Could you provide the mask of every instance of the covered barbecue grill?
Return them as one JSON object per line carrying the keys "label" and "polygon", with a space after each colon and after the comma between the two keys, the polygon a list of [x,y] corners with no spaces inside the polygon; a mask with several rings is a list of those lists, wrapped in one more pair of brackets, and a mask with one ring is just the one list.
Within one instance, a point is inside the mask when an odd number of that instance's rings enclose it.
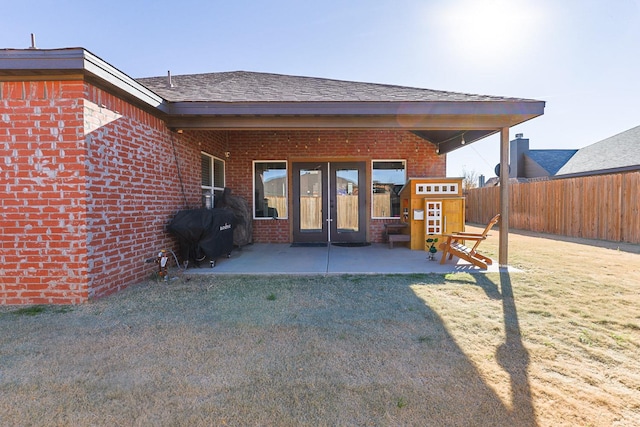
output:
{"label": "covered barbecue grill", "polygon": [[184,210],[177,213],[168,226],[168,231],[177,237],[179,243],[182,262],[189,261],[198,265],[208,257],[213,267],[217,258],[224,256],[229,257],[233,249],[233,232],[236,221],[233,211],[225,208]]}
{"label": "covered barbecue grill", "polygon": [[252,225],[252,212],[247,201],[243,198],[238,196],[232,195],[232,189],[225,187],[220,198],[216,199],[215,208],[225,208],[229,209],[235,214],[236,222],[234,225],[234,245],[238,247],[241,250],[243,246],[251,243],[253,234]]}

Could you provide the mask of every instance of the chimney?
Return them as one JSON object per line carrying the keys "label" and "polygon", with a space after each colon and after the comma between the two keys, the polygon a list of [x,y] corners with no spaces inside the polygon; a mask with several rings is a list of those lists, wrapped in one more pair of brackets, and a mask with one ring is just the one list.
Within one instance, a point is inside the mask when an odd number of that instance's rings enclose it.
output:
{"label": "chimney", "polygon": [[478,178],[478,186],[479,188],[483,188],[485,185],[485,177],[482,173]]}
{"label": "chimney", "polygon": [[525,177],[525,167],[524,156],[529,150],[529,139],[523,138],[523,133],[517,133],[514,140],[510,141],[510,169],[509,176],[510,178]]}

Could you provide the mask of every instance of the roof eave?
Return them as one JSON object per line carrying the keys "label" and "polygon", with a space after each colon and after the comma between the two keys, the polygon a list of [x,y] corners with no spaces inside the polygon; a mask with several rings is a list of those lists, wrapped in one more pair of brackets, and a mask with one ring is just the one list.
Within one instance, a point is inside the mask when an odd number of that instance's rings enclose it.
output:
{"label": "roof eave", "polygon": [[444,115],[431,114],[427,115],[364,115],[360,114],[344,115],[239,115],[220,115],[211,114],[199,116],[184,116],[168,115],[167,120],[169,128],[210,130],[217,129],[239,130],[244,129],[261,130],[284,129],[307,129],[311,128],[328,129],[400,129],[416,131],[423,130],[457,130],[466,131],[471,129],[496,131],[502,128],[515,126],[537,116],[530,115],[524,116],[520,115],[514,116]]}
{"label": "roof eave", "polygon": [[455,132],[467,135],[467,144],[503,129],[517,125],[544,114],[545,101],[510,98],[496,100],[428,101],[295,101],[273,102],[231,102],[193,101],[173,102],[169,101],[83,48],[46,49],[0,49],[0,80],[47,79],[54,77],[63,79],[82,78],[98,86],[114,91],[141,106],[162,116],[171,128],[198,129],[399,129],[414,131],[445,130],[455,137],[435,140],[426,133],[421,136],[438,146],[440,153],[446,153],[460,147],[461,143]]}
{"label": "roof eave", "polygon": [[444,142],[430,137],[429,130],[450,130],[449,135],[465,134],[467,145],[498,132],[502,129],[520,124],[543,114],[545,105],[543,101],[516,100],[510,101],[422,102],[321,102],[253,103],[174,102],[167,105],[168,127],[175,129],[279,130],[292,129],[397,129],[412,131],[437,146],[440,153],[444,154],[462,147],[460,138],[445,138]]}
{"label": "roof eave", "polygon": [[545,105],[544,101],[524,100],[514,100],[512,101],[431,101],[399,102],[379,101],[375,102],[341,101],[319,102],[186,102],[172,102],[167,105],[166,112],[173,116],[201,116],[248,115],[252,116],[267,115],[396,115],[403,116],[426,115],[501,115],[538,116],[543,114]]}
{"label": "roof eave", "polygon": [[63,78],[74,75],[82,75],[88,80],[101,86],[109,87],[134,99],[138,102],[162,111],[164,110],[164,99],[124,73],[85,49],[81,48],[49,49],[6,49],[0,50],[0,80],[5,79],[10,80],[18,78],[25,78],[37,80],[47,77],[57,76]]}
{"label": "roof eave", "polygon": [[631,165],[627,166],[624,166],[612,168],[585,171],[564,173],[551,176],[550,179],[563,179],[590,176],[610,174],[623,173],[639,171],[640,169],[640,165]]}

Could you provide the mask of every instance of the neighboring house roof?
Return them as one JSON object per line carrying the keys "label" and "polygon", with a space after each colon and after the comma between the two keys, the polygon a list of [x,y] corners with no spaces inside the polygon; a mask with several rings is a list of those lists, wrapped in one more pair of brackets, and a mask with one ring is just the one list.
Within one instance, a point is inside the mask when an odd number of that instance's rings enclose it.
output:
{"label": "neighboring house roof", "polygon": [[162,77],[138,78],[137,81],[161,96],[169,102],[337,102],[424,102],[443,101],[447,102],[474,101],[527,101],[523,99],[460,93],[391,85],[337,80],[321,78],[241,71],[171,76],[171,86],[168,76]]}
{"label": "neighboring house roof", "polygon": [[541,150],[530,150],[524,154],[527,157],[534,161],[550,175],[554,175],[567,163],[578,150],[574,149],[564,150],[559,150],[555,149],[545,150],[539,149]]}
{"label": "neighboring house roof", "polygon": [[590,145],[579,150],[555,175],[581,174],[599,171],[606,171],[627,168],[640,168],[640,125],[631,129]]}

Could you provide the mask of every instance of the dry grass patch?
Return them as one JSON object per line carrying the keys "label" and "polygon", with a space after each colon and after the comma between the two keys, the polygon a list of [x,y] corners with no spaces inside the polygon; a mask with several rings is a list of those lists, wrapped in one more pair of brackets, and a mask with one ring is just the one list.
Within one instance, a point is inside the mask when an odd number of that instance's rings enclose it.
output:
{"label": "dry grass patch", "polygon": [[[640,256],[635,245],[622,250],[515,234],[510,239],[511,262],[525,272],[512,274],[479,274],[316,277],[186,277],[167,283],[151,281],[89,304],[73,307],[0,308],[0,419],[2,425],[275,425],[290,426],[355,425],[566,426],[640,425],[640,288]],[[498,236],[496,232],[482,247],[495,256]]]}

